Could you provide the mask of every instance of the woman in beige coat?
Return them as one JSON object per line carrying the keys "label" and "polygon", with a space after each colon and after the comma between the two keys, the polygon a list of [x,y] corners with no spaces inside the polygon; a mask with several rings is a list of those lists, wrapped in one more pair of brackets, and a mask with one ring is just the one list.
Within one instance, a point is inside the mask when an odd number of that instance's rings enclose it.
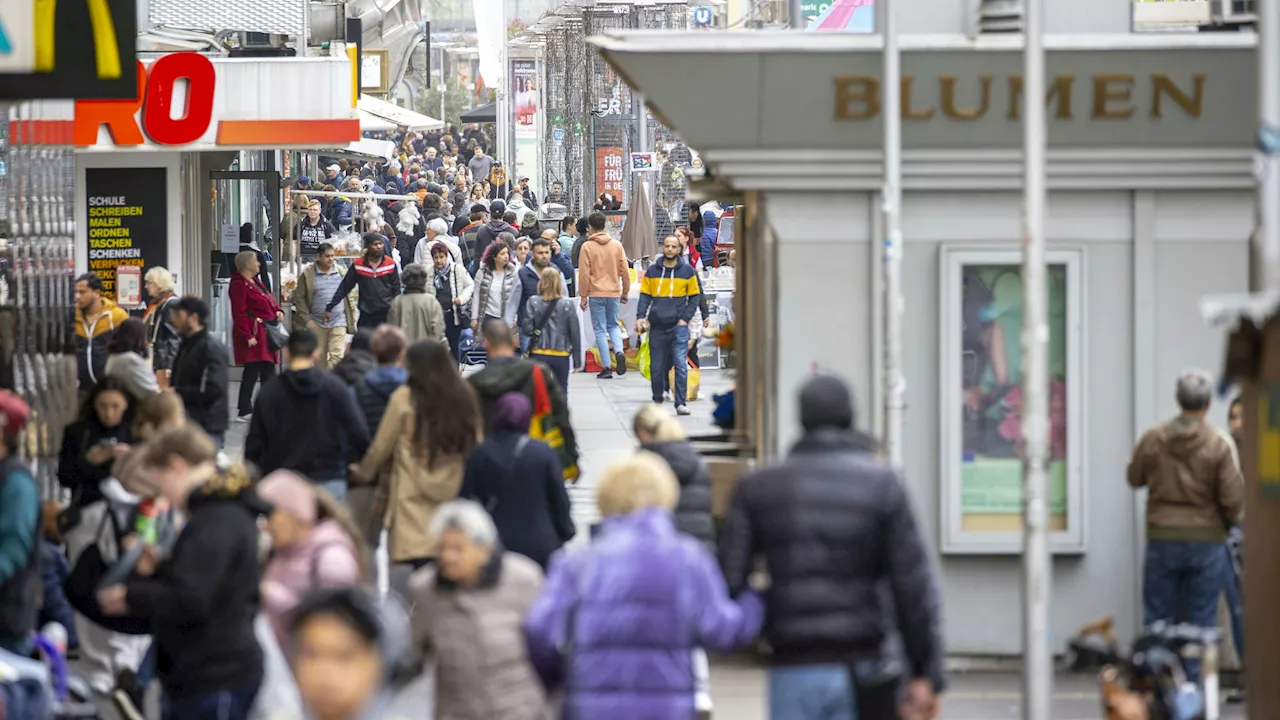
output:
{"label": "woman in beige coat", "polygon": [[370,516],[388,529],[392,587],[404,597],[409,573],[432,562],[436,556],[436,543],[426,533],[438,506],[455,498],[461,486],[466,457],[479,440],[483,426],[474,393],[460,375],[456,363],[443,343],[426,339],[410,346],[406,354],[407,384],[393,392],[370,449],[358,466],[351,467],[353,481],[364,484],[378,478]]}
{"label": "woman in beige coat", "polygon": [[486,510],[474,501],[458,500],[441,507],[432,522],[429,535],[441,545],[438,564],[413,575],[410,592],[413,603],[413,632],[416,647],[436,662],[436,717],[445,720],[547,720],[550,716],[543,687],[529,659],[523,631],[523,619],[539,595],[543,577],[535,562],[502,548],[493,522]]}

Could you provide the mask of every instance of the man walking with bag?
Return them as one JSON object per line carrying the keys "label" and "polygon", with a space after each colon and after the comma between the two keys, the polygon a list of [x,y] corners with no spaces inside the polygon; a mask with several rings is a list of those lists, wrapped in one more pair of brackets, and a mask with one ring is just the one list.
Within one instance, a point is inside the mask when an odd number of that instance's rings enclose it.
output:
{"label": "man walking with bag", "polygon": [[673,399],[678,415],[690,415],[687,405],[687,389],[689,337],[689,324],[698,309],[700,290],[697,273],[682,257],[680,240],[674,236],[667,236],[663,242],[663,259],[649,267],[642,280],[637,316],[637,332],[649,331],[650,375],[653,403],[662,404],[668,371],[674,368],[674,389]]}

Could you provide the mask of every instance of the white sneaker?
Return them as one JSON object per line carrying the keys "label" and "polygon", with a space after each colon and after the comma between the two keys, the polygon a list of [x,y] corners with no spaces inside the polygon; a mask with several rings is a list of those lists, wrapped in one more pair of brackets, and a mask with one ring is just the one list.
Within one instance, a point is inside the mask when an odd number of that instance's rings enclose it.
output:
{"label": "white sneaker", "polygon": [[687,416],[691,414],[691,412],[687,406],[681,405],[676,408],[677,415],[682,416]]}

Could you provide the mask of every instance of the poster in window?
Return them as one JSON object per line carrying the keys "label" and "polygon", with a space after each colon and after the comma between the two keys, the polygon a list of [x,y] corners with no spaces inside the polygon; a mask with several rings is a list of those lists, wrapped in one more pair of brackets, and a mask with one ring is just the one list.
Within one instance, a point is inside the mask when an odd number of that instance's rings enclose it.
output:
{"label": "poster in window", "polygon": [[167,188],[166,169],[162,167],[147,168],[89,168],[85,170],[85,186],[87,211],[88,269],[101,277],[104,285],[104,295],[114,300],[117,292],[117,269],[121,266],[138,266],[143,274],[153,267],[168,265],[167,248]]}
{"label": "poster in window", "polygon": [[[944,552],[1018,552],[1023,526],[1023,454],[1024,310],[1021,254],[1017,251],[976,250],[946,252],[943,273],[943,321],[941,419],[942,427]],[[1048,514],[1053,550],[1072,553],[1083,547],[1081,452],[1082,383],[1078,381],[1083,337],[1080,327],[1080,251],[1050,251],[1046,270],[1048,403]]]}
{"label": "poster in window", "polygon": [[[1020,531],[1022,510],[1022,458],[1021,454],[1023,357],[1021,341],[1023,317],[1021,267],[998,265],[966,265],[962,272],[962,300],[963,328],[961,354],[963,392],[961,412],[962,431],[961,496],[964,529]],[[1049,487],[1051,529],[1066,529],[1067,440],[1066,267],[1055,265],[1048,267],[1049,301],[1049,379],[1050,436]]]}

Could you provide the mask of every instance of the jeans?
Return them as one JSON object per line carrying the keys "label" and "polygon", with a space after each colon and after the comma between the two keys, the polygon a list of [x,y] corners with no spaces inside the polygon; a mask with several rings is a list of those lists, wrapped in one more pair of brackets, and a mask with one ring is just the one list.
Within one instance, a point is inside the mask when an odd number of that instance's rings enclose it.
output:
{"label": "jeans", "polygon": [[524,356],[528,355],[531,342],[532,336],[521,333],[519,335],[519,352],[520,356]]}
{"label": "jeans", "polygon": [[855,695],[849,667],[843,664],[827,664],[773,667],[769,669],[768,686],[770,720],[856,720]]}
{"label": "jeans", "polygon": [[[1175,623],[1180,621],[1204,628],[1216,627],[1218,601],[1228,577],[1230,563],[1224,545],[1216,542],[1149,540],[1145,556],[1143,597],[1145,626],[1149,626],[1157,622]],[[1185,660],[1188,680],[1198,681],[1200,666],[1199,660]]]}
{"label": "jeans", "polygon": [[663,394],[668,373],[674,366],[674,377],[673,400],[677,407],[687,405],[687,385],[688,367],[687,360],[689,327],[678,326],[664,328],[652,327],[649,336],[650,358],[650,374],[653,402],[659,404],[663,403]]}
{"label": "jeans", "polygon": [[602,366],[605,370],[612,369],[613,357],[610,351],[610,341],[615,352],[623,352],[623,342],[621,330],[618,321],[620,298],[601,298],[591,297],[589,301],[590,315]]}
{"label": "jeans", "polygon": [[1242,666],[1244,662],[1245,645],[1241,579],[1231,558],[1229,548],[1224,550],[1228,554],[1225,572],[1225,592],[1231,623],[1231,631],[1234,644]]}
{"label": "jeans", "polygon": [[142,659],[135,674],[135,680],[139,686],[145,691],[150,684],[155,674],[157,659],[157,646],[152,642]]}
{"label": "jeans", "polygon": [[326,480],[317,482],[318,485],[323,488],[336,500],[340,502],[345,502],[348,490],[348,481],[342,478]]}
{"label": "jeans", "polygon": [[275,377],[276,371],[275,363],[268,361],[247,362],[243,367],[242,377],[238,400],[238,415],[242,416],[252,414],[253,406],[254,388],[256,384],[264,384]]}
{"label": "jeans", "polygon": [[260,683],[247,688],[220,691],[183,697],[176,697],[166,692],[162,698],[162,720],[247,720],[260,687]]}
{"label": "jeans", "polygon": [[567,397],[569,379],[572,367],[572,357],[565,355],[557,355],[543,354],[536,350],[531,353],[531,358],[543,363],[551,370],[556,380],[560,384],[562,393]]}

